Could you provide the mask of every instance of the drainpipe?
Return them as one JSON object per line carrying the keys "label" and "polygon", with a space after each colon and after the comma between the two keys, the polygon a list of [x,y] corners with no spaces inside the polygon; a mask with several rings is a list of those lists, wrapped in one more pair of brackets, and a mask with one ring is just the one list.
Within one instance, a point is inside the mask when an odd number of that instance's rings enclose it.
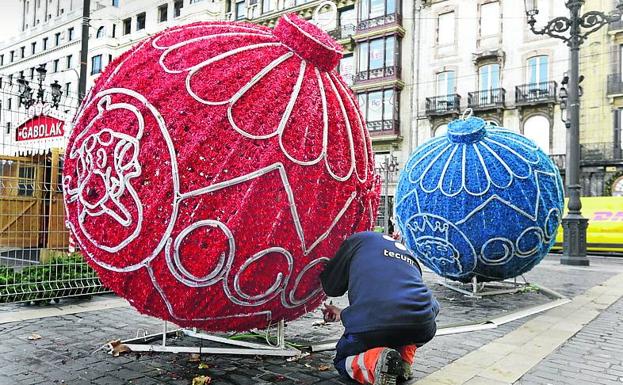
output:
{"label": "drainpipe", "polygon": [[[413,41],[414,53],[412,56],[411,61],[412,74],[411,81],[412,85],[411,104],[412,119],[411,124],[411,135],[413,135],[415,139],[415,146],[419,146],[419,109],[420,101],[419,96],[420,64],[421,40],[421,18],[422,0],[415,0],[413,11],[413,20],[415,24],[414,29]],[[414,142],[413,138],[410,138],[408,147],[409,155],[413,152],[414,146]]]}

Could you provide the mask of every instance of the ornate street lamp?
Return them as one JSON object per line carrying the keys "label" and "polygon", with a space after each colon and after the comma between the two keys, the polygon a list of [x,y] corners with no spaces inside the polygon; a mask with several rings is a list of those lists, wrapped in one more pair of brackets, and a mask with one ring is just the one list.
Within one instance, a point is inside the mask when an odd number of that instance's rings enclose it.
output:
{"label": "ornate street lamp", "polygon": [[39,88],[38,89],[37,96],[37,100],[41,103],[43,103],[44,95],[43,83],[46,77],[47,71],[45,67],[45,64],[41,64],[36,69]]}
{"label": "ornate street lamp", "polygon": [[17,81],[19,88],[18,92],[19,94],[19,106],[24,105],[27,109],[35,103],[32,97],[33,91],[29,84],[27,80],[22,76]]}
{"label": "ornate street lamp", "polygon": [[568,0],[565,5],[570,10],[570,17],[556,17],[551,20],[541,29],[536,29],[536,16],[539,12],[536,0],[524,0],[526,13],[531,31],[538,35],[545,35],[563,40],[568,46],[570,50],[570,68],[568,85],[566,89],[568,96],[566,102],[566,107],[568,111],[566,122],[567,128],[567,154],[565,179],[569,198],[567,215],[562,220],[564,235],[562,263],[568,265],[589,266],[589,261],[586,255],[586,230],[589,220],[581,216],[580,184],[579,180],[580,168],[579,117],[580,78],[579,73],[579,49],[590,34],[598,30],[609,23],[619,21],[623,12],[623,2],[619,0],[616,6],[617,10],[608,15],[598,11],[591,11],[579,15],[585,0]]}
{"label": "ornate street lamp", "polygon": [[58,80],[55,80],[54,83],[50,84],[50,88],[52,89],[52,106],[58,110],[58,105],[60,104],[61,100],[61,96],[63,95],[63,91],[61,91],[61,86],[62,85],[58,84]]}
{"label": "ornate street lamp", "polygon": [[58,82],[58,80],[55,80],[53,84],[50,84],[52,99],[52,104],[54,108],[58,109],[62,95],[61,86]]}
{"label": "ornate street lamp", "polygon": [[377,172],[383,172],[384,178],[384,217],[383,219],[384,233],[389,235],[389,198],[388,196],[390,173],[392,174],[398,171],[399,164],[396,156],[390,154],[389,156],[385,156],[383,163],[380,164],[377,169]]}

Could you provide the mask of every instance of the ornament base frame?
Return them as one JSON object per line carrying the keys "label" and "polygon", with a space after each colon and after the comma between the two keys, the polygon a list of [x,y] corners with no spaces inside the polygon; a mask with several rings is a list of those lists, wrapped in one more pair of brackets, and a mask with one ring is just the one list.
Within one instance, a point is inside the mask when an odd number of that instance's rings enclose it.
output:
{"label": "ornament base frame", "polygon": [[[281,320],[276,324],[276,330],[277,344],[273,345],[234,340],[198,331],[195,329],[178,329],[168,330],[168,322],[163,320],[163,332],[139,337],[132,339],[121,341],[133,352],[185,353],[225,355],[241,355],[291,357],[299,356],[302,352],[300,350],[287,346],[285,342],[285,321]],[[220,344],[233,346],[228,348],[214,347],[207,347],[203,345],[196,346],[177,346],[167,345],[167,338],[171,335],[179,334],[180,333],[185,336],[213,342]],[[161,344],[148,343],[156,339],[161,339]]]}
{"label": "ornament base frame", "polygon": [[[523,275],[519,275],[524,282],[518,282],[516,277],[502,281],[478,282],[477,276],[472,277],[471,283],[463,283],[451,281],[447,278],[439,279],[437,283],[449,289],[463,294],[467,297],[476,298],[478,299],[487,296],[510,294],[515,294],[526,289],[532,285],[527,281]],[[471,287],[471,290],[465,290],[464,286]],[[540,286],[536,285],[540,289]]]}
{"label": "ornament base frame", "polygon": [[[479,295],[474,295],[470,292],[448,283],[441,281],[437,282],[444,286],[473,298],[481,298],[485,295],[493,295],[518,293],[525,288],[531,287],[550,299],[548,302],[519,309],[510,313],[503,313],[489,318],[485,320],[479,319],[475,321],[460,322],[455,324],[451,324],[437,328],[436,336],[451,335],[484,330],[496,328],[510,322],[544,312],[571,302],[569,298],[559,293],[544,286],[526,281],[522,283],[517,283],[516,278],[513,280],[490,282],[486,282],[487,286],[500,287],[502,284],[518,286],[517,290],[512,293],[508,285],[506,289],[491,290],[490,292],[478,291]],[[312,345],[308,348],[312,353],[335,350],[337,340]],[[493,293],[491,294],[482,294],[484,293]]]}

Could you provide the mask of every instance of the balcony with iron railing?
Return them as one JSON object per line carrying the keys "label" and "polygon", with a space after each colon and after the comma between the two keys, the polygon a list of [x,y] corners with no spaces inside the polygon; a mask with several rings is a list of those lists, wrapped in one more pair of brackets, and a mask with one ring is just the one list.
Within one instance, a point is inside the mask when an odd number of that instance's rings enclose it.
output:
{"label": "balcony with iron railing", "polygon": [[431,116],[441,116],[453,114],[459,114],[460,110],[460,106],[461,96],[457,94],[444,95],[446,96],[428,97],[426,99],[426,115],[430,117]]}
{"label": "balcony with iron railing", "polygon": [[348,25],[344,25],[340,26],[335,29],[328,32],[330,36],[337,40],[341,40],[349,38],[355,34],[355,25],[351,24],[346,24]]}
{"label": "balcony with iron railing", "polygon": [[505,102],[505,96],[506,92],[504,88],[496,88],[482,91],[468,92],[468,107],[476,111],[478,110],[482,110],[499,109],[504,108]]}
{"label": "balcony with iron railing", "polygon": [[[591,166],[610,164],[619,164],[623,163],[623,150],[613,142],[601,142],[599,143],[586,143],[580,145],[580,161],[582,165]],[[549,156],[553,163],[563,172],[566,168],[566,154],[553,154]]]}
{"label": "balcony with iron railing", "polygon": [[389,66],[357,72],[355,79],[356,82],[366,82],[371,80],[384,79],[400,79],[401,75],[401,67],[396,65],[392,65],[394,66]]}
{"label": "balcony with iron railing", "polygon": [[358,33],[376,29],[376,28],[389,26],[394,25],[401,25],[402,21],[402,16],[398,13],[389,14],[377,17],[360,21],[357,25],[356,30]]}
{"label": "balcony with iron railing", "polygon": [[610,96],[619,95],[623,95],[623,74],[619,73],[609,74],[607,80],[607,95]]}
{"label": "balcony with iron railing", "polygon": [[398,120],[381,120],[377,121],[366,121],[367,128],[372,139],[380,137],[391,136],[399,136],[400,132],[400,125]]}
{"label": "balcony with iron railing", "polygon": [[566,154],[551,154],[549,156],[552,161],[557,167],[559,170],[564,171],[566,168]]}
{"label": "balcony with iron railing", "polygon": [[623,19],[621,19],[614,22],[610,22],[608,25],[608,30],[609,32],[613,32],[621,30],[623,30]]}
{"label": "balcony with iron railing", "polygon": [[556,103],[557,87],[557,83],[554,81],[550,81],[546,82],[526,84],[515,87],[515,101],[516,105],[534,105],[552,103]]}
{"label": "balcony with iron railing", "polygon": [[592,163],[599,162],[620,161],[623,159],[621,147],[616,145],[618,144],[611,142],[603,142],[601,143],[586,143],[580,145],[581,153],[581,161],[585,163],[587,162]]}

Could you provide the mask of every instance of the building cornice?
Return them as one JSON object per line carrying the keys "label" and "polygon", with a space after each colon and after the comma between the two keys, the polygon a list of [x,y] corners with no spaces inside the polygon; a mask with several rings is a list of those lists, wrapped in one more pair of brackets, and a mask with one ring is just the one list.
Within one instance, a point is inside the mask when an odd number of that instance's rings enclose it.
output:
{"label": "building cornice", "polygon": [[[53,53],[75,45],[79,45],[80,40],[72,40],[72,41],[63,45],[42,51],[38,53],[19,60],[0,67],[0,71],[4,71],[11,68],[18,67],[38,58],[49,55]],[[38,65],[43,63],[37,63]]]}
{"label": "building cornice", "polygon": [[[79,22],[82,18],[78,15],[61,23],[52,25],[49,25],[49,28],[42,30],[38,31],[34,30],[28,30],[35,33],[24,35],[28,37],[19,38],[27,32],[25,31],[20,34],[15,36],[9,40],[0,42],[0,44],[7,43],[12,43],[0,49],[0,53],[11,48],[20,46],[32,39],[39,38],[57,29],[68,25],[78,21]],[[44,24],[42,27],[46,25]]]}

